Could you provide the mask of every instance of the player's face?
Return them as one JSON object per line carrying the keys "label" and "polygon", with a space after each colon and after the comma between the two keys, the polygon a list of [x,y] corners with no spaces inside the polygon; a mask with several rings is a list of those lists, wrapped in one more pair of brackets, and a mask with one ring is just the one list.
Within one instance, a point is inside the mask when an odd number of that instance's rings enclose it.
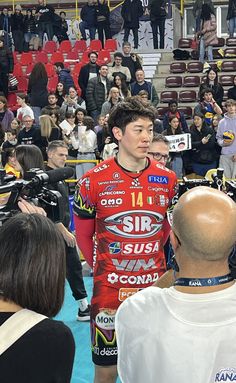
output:
{"label": "player's face", "polygon": [[121,129],[117,128],[113,128],[113,132],[116,138],[119,142],[119,154],[128,157],[136,158],[137,160],[142,159],[146,157],[149,150],[149,147],[153,137],[153,124],[151,120],[147,118],[140,118],[135,121],[130,123],[127,125],[124,133],[122,133]]}
{"label": "player's face", "polygon": [[67,158],[68,154],[68,149],[63,147],[59,147],[52,151],[49,151],[48,153],[49,165],[54,168],[62,168],[65,166],[65,162]]}

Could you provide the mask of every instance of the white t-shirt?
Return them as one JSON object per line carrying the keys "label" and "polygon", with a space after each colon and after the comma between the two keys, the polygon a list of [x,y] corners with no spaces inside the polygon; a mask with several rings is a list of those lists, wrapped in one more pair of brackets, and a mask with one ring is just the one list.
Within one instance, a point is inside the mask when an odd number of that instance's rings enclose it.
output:
{"label": "white t-shirt", "polygon": [[18,110],[17,108],[17,117],[21,122],[25,115],[26,116],[30,116],[34,121],[34,115],[33,111],[30,107],[30,106],[26,105],[28,106],[22,107],[21,106]]}
{"label": "white t-shirt", "polygon": [[116,329],[118,349],[118,372],[123,383],[207,383],[236,381],[236,284],[228,288],[217,292],[205,294],[188,294],[179,292],[173,287],[166,289],[160,289],[156,287],[149,287],[137,293],[122,303],[116,314]]}

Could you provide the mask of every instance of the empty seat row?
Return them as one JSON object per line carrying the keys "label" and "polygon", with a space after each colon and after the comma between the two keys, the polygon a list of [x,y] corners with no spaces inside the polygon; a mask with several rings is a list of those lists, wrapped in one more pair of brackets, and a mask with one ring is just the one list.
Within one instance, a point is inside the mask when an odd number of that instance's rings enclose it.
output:
{"label": "empty seat row", "polygon": [[[196,102],[197,103],[199,99],[199,95],[198,91],[192,90],[183,90],[178,92],[176,91],[162,91],[160,95],[160,102],[163,103],[168,103],[172,100],[174,100],[178,101],[182,103],[192,103]],[[228,90],[226,89],[224,89],[224,93],[223,98],[224,101],[227,100],[228,96]]]}
{"label": "empty seat row", "polygon": [[[218,40],[217,44],[212,45],[215,47],[224,47],[225,45],[228,46],[236,46],[236,38],[234,37],[230,37],[225,39],[221,37],[222,38],[218,38]],[[178,43],[178,47],[182,49],[185,48],[191,48],[192,40],[193,39],[187,38],[180,38]]]}
{"label": "empty seat row", "polygon": [[[186,62],[174,62],[170,64],[170,72],[173,73],[183,73],[187,71],[187,72],[192,73],[201,73],[203,70],[203,65],[200,61],[197,61],[193,62],[189,62],[186,66]],[[236,70],[236,61],[228,60],[226,60],[222,62],[221,71],[226,72],[232,72]],[[209,63],[213,68],[214,68],[218,67],[216,63]]]}
{"label": "empty seat row", "polygon": [[[206,76],[192,75],[188,76],[186,76],[182,78],[181,76],[170,76],[166,77],[165,82],[165,86],[169,88],[174,87],[199,87],[201,83],[205,81]],[[220,82],[222,86],[231,86],[233,85],[234,75],[223,75],[219,76],[219,82]]]}

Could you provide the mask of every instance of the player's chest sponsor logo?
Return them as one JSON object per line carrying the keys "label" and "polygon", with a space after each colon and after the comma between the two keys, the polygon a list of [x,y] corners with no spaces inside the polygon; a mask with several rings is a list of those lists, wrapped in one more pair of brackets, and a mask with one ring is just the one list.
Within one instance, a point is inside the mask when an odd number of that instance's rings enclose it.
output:
{"label": "player's chest sponsor logo", "polygon": [[159,175],[149,175],[148,178],[148,183],[152,183],[159,184],[167,185],[169,181],[169,178],[167,176]]}
{"label": "player's chest sponsor logo", "polygon": [[116,207],[120,206],[123,202],[123,199],[121,198],[103,198],[102,200],[101,198],[100,204],[101,202],[101,206],[106,207]]}
{"label": "player's chest sponsor logo", "polygon": [[157,268],[155,259],[153,258],[149,258],[148,260],[142,259],[134,260],[136,259],[125,259],[119,260],[115,258],[111,260],[114,267],[117,271],[133,272],[137,272],[141,270],[146,270],[155,269]]}
{"label": "player's chest sponsor logo", "polygon": [[114,272],[109,274],[108,273],[107,280],[108,282],[113,285],[117,283],[121,284],[140,285],[144,285],[148,284],[153,283],[158,279],[158,274],[157,272],[152,274],[138,275],[137,276],[131,275],[119,275]]}
{"label": "player's chest sponsor logo", "polygon": [[109,253],[112,254],[130,255],[147,255],[158,252],[159,250],[159,241],[153,241],[149,242],[145,242],[143,243],[137,242],[115,242],[111,243],[108,245]]}
{"label": "player's chest sponsor logo", "polygon": [[154,235],[159,232],[162,227],[163,220],[163,216],[160,214],[155,212],[139,210],[132,211],[127,211],[123,213],[118,213],[111,216],[105,219],[105,227],[107,231],[113,234],[118,235],[122,237],[129,238],[145,238],[150,237]]}
{"label": "player's chest sponsor logo", "polygon": [[216,373],[214,382],[236,382],[236,368],[225,368]]}

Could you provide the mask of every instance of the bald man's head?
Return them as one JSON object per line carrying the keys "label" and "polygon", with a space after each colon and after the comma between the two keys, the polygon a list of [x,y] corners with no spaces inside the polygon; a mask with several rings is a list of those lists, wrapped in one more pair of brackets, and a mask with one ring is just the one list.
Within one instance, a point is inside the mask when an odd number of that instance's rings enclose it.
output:
{"label": "bald man's head", "polygon": [[204,187],[195,187],[181,196],[174,210],[173,217],[173,230],[180,240],[182,249],[185,255],[198,259],[213,261],[227,258],[228,257],[236,241],[236,204],[224,193],[212,188]]}

